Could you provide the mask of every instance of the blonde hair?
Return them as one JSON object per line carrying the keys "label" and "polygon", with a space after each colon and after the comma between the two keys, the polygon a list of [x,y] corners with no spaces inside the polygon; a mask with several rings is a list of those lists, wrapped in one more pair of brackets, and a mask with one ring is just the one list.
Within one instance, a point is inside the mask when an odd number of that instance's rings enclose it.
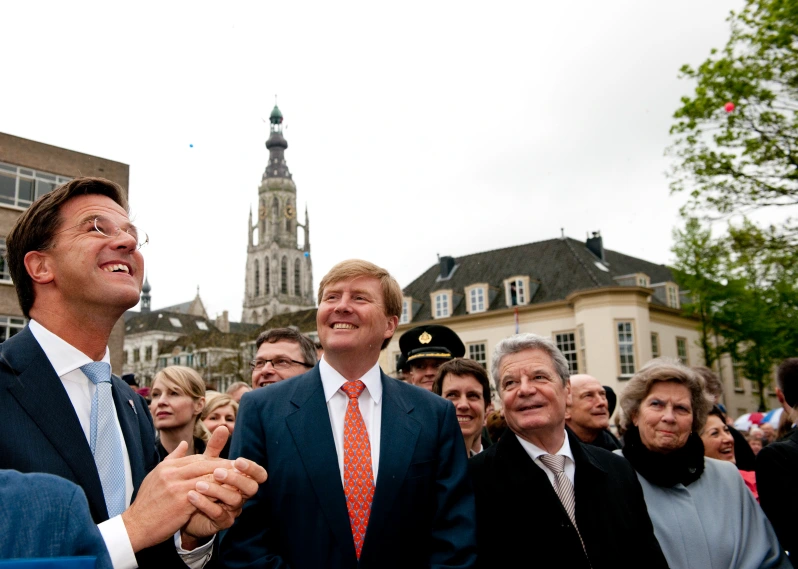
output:
{"label": "blonde hair", "polygon": [[[195,401],[205,397],[206,392],[204,380],[201,377],[194,369],[184,366],[173,365],[165,368],[158,372],[153,379],[153,386],[158,379],[163,382],[167,387],[172,388],[190,397]],[[210,437],[210,433],[201,420],[202,411],[196,416],[194,428],[193,436],[207,442]]]}
{"label": "blonde hair", "polygon": [[[380,281],[382,292],[384,309],[387,316],[401,317],[403,293],[398,283],[387,270],[365,260],[351,259],[336,264],[321,280],[318,291],[318,303],[321,304],[323,292],[326,287],[337,282],[363,277],[375,278]],[[386,338],[382,345],[382,350],[387,346],[391,338]]]}
{"label": "blonde hair", "polygon": [[238,407],[238,403],[233,400],[231,396],[227,394],[218,394],[210,400],[206,405],[201,414],[201,420],[205,420],[208,416],[219,408],[229,405],[232,406],[234,413],[234,418],[237,418]]}

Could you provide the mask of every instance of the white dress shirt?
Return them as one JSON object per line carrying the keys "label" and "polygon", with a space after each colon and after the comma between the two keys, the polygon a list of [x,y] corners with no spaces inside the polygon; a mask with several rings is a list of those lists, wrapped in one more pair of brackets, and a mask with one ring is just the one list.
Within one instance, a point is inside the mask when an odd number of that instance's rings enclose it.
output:
{"label": "white dress shirt", "polygon": [[[320,373],[335,443],[342,483],[344,479],[344,420],[349,398],[340,388],[348,381],[329,364],[322,355],[320,363]],[[366,386],[358,399],[359,408],[368,433],[371,450],[373,476],[376,484],[380,450],[382,386],[380,369],[377,363],[360,379]]]}
{"label": "white dress shirt", "polygon": [[[533,460],[537,466],[541,468],[546,474],[553,488],[554,486],[554,473],[540,461],[539,456],[552,453],[540,448],[517,435],[516,436],[523,448]],[[562,447],[554,454],[565,456],[564,472],[573,486],[575,477],[575,463],[567,434],[564,430],[564,441]]]}
{"label": "white dress shirt", "polygon": [[[94,361],[85,354],[45,328],[35,320],[31,320],[29,324],[30,331],[41,347],[62,383],[72,404],[88,443],[90,439],[91,419],[91,403],[96,387],[82,371],[80,367]],[[111,558],[114,569],[133,569],[138,567],[134,552],[121,515],[102,522],[98,526]],[[213,545],[213,539],[207,544],[192,551],[186,551],[181,548],[180,532],[176,532],[175,541],[176,547],[184,562],[194,569],[202,568],[210,556],[207,550]],[[129,456],[119,421],[114,407],[115,423],[123,451],[125,478],[125,502],[127,508],[130,504],[133,492],[133,484]],[[108,347],[102,361],[111,364]]]}

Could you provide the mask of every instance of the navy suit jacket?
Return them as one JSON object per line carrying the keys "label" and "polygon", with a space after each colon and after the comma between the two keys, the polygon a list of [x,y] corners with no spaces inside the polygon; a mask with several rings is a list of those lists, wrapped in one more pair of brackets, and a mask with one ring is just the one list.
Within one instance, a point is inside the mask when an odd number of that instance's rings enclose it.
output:
{"label": "navy suit jacket", "polygon": [[[62,382],[30,330],[26,328],[0,345],[0,414],[7,428],[0,438],[0,469],[13,469],[22,472],[50,473],[74,482],[86,493],[92,518],[96,524],[108,520],[108,514],[99,476],[89,444]],[[128,452],[134,489],[133,500],[144,478],[159,463],[151,417],[145,401],[120,379],[112,376],[112,391],[117,414]],[[180,561],[171,538],[162,544],[139,552],[137,558],[140,567],[186,566]]]}
{"label": "navy suit jacket", "polygon": [[224,567],[313,568],[471,568],[476,562],[475,502],[467,471],[467,459],[453,404],[444,399],[381,374],[383,388],[379,468],[371,513],[359,564],[356,556],[333,434],[318,365],[308,373],[246,394],[241,401],[230,456],[244,456],[266,467],[269,476],[255,497],[247,502],[240,517],[222,539],[220,555]]}
{"label": "navy suit jacket", "polygon": [[97,557],[97,569],[112,569],[112,564],[101,535],[90,515],[84,493],[78,486],[61,478],[45,474],[24,474],[11,470],[2,470],[0,476],[0,559],[88,556]]}

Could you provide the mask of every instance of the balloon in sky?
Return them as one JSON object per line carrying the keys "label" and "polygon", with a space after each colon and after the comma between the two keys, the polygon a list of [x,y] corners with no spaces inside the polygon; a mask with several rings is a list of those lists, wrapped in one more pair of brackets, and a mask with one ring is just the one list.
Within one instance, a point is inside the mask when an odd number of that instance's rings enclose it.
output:
{"label": "balloon in sky", "polygon": [[190,144],[190,148],[193,148],[193,144]]}
{"label": "balloon in sky", "polygon": [[735,104],[732,102],[727,102],[724,106],[725,111],[728,113],[729,113],[733,112],[735,108]]}
{"label": "balloon in sky", "polygon": [[306,258],[309,257],[309,252],[304,252],[304,255]]}

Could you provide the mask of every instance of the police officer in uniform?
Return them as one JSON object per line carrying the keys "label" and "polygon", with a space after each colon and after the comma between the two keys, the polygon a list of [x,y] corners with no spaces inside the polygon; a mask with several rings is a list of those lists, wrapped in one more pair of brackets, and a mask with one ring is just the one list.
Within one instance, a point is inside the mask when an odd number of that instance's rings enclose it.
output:
{"label": "police officer in uniform", "polygon": [[463,357],[465,353],[465,346],[455,332],[446,326],[438,325],[422,325],[407,331],[400,337],[399,344],[402,355],[406,362],[406,381],[413,384],[431,391],[433,382],[439,366],[443,363],[457,357]]}

